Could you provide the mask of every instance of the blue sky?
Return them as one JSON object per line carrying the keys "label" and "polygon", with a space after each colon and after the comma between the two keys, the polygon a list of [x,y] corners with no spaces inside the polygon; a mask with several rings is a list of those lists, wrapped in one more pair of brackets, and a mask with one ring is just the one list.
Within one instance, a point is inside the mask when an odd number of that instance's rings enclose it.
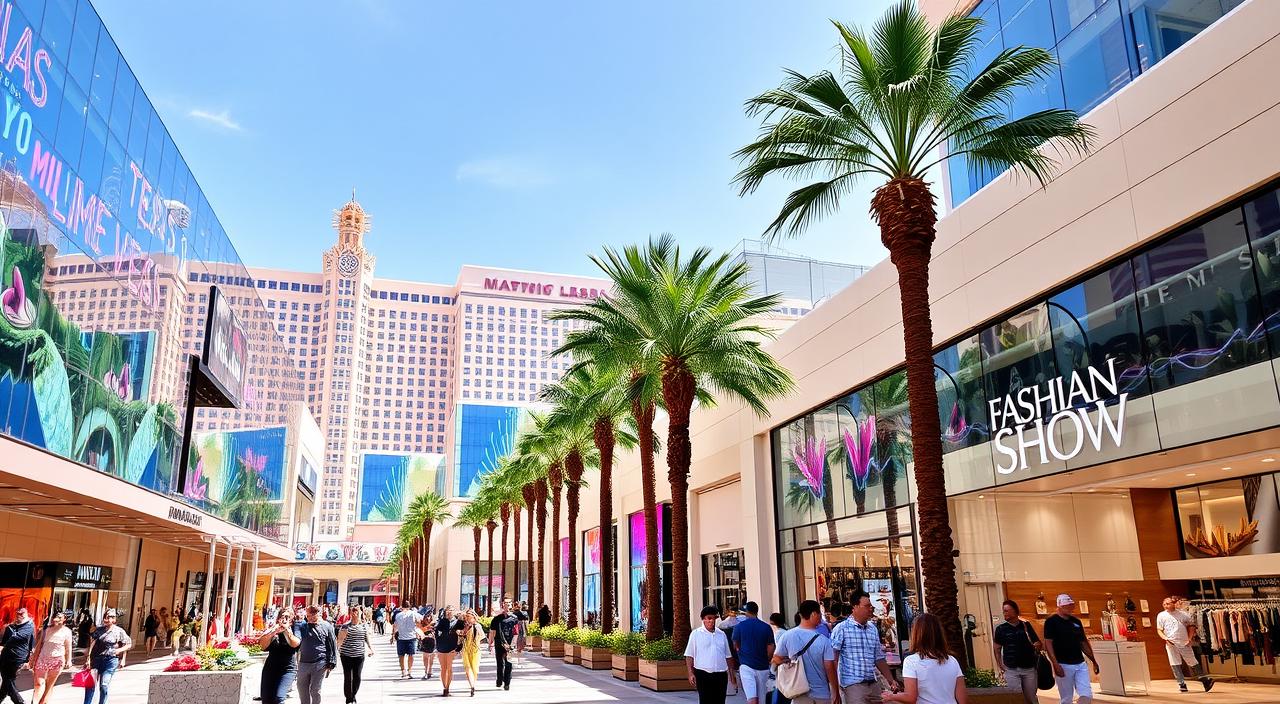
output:
{"label": "blue sky", "polygon": [[[783,66],[806,72],[836,65],[836,36],[828,18],[863,24],[879,16],[889,0],[786,3],[759,0],[631,3],[599,2],[403,2],[359,0],[186,3],[152,0],[95,0],[95,5],[166,123],[246,264],[318,271],[320,251],[334,242],[330,213],[349,198],[352,186],[374,222],[365,244],[378,258],[378,276],[451,283],[462,263],[585,274],[595,273],[585,255],[605,244],[623,245],[669,231],[682,243],[726,247],[759,234],[776,213],[790,185],[778,181],[743,199],[729,183],[738,166],[729,155],[755,135],[759,124],[742,113],[743,100],[780,83]],[[866,210],[871,182],[841,212],[783,248],[820,258],[871,265],[885,256]]]}

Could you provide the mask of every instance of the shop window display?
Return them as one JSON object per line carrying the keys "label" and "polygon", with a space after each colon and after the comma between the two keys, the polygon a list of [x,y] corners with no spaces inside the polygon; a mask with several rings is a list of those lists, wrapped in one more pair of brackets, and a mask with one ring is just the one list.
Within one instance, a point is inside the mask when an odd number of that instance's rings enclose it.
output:
{"label": "shop window display", "polygon": [[703,555],[702,561],[704,592],[704,605],[712,605],[718,607],[722,613],[729,608],[739,610],[747,599],[746,594],[746,581],[745,562],[742,550],[732,550]]}
{"label": "shop window display", "polygon": [[1222,557],[1273,553],[1280,552],[1280,505],[1275,474],[1267,474],[1206,484],[1177,490],[1176,499],[1184,555],[1188,558]]}
{"label": "shop window display", "polygon": [[[647,558],[645,524],[643,510],[628,515],[629,530],[631,630],[642,633],[646,628],[649,615],[644,603]],[[660,616],[664,622],[664,633],[671,631],[672,595],[670,521],[670,504],[659,504],[657,508],[657,552],[660,560],[659,585],[661,612]]]}

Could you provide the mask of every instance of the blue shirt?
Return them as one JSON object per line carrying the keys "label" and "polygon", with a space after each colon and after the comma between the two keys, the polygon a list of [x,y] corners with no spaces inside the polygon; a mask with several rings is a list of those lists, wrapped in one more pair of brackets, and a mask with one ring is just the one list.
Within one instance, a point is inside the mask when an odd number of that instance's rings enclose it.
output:
{"label": "blue shirt", "polygon": [[[828,699],[832,697],[824,663],[836,660],[829,638],[814,630],[798,627],[780,634],[775,652],[777,656],[789,657],[804,650],[800,657],[810,688],[809,696],[814,699]],[[806,645],[812,640],[812,644],[805,650]]]}
{"label": "blue shirt", "polygon": [[748,617],[740,618],[733,630],[733,641],[738,651],[738,657],[740,664],[755,670],[769,670],[768,646],[775,643],[772,628],[757,617]]}
{"label": "blue shirt", "polygon": [[878,626],[874,621],[869,621],[865,626],[850,618],[839,624],[835,632],[832,645],[838,655],[837,667],[840,687],[876,679],[877,674],[876,662],[885,659]]}
{"label": "blue shirt", "polygon": [[829,638],[831,637],[832,633],[831,629],[825,619],[821,619],[819,623],[815,630],[825,636]]}

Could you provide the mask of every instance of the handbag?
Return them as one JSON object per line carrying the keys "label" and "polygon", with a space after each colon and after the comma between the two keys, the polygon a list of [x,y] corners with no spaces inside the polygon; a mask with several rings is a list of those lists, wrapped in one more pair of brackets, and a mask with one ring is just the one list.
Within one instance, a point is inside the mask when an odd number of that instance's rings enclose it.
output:
{"label": "handbag", "polygon": [[[1047,657],[1043,652],[1037,652],[1037,657],[1035,666],[1037,678],[1037,688],[1040,690],[1049,690],[1055,686],[1055,679],[1052,666]],[[1029,645],[1032,641],[1028,623],[1024,621],[1024,631],[1028,631],[1027,635]]]}
{"label": "handbag", "polygon": [[791,700],[810,691],[810,687],[801,657],[821,634],[815,634],[807,644],[788,661],[777,666],[776,681],[776,690]]}
{"label": "handbag", "polygon": [[91,670],[85,669],[74,673],[71,682],[73,687],[90,689],[94,687],[95,681]]}

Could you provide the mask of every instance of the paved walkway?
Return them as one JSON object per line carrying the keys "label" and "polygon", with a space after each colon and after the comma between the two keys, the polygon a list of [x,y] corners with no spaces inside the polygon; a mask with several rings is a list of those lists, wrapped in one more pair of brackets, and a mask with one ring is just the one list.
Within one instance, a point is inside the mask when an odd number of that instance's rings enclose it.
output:
{"label": "paved walkway", "polygon": [[[450,699],[461,697],[464,702],[519,704],[565,704],[621,701],[680,704],[697,701],[692,693],[654,693],[639,686],[614,679],[609,671],[591,671],[536,655],[526,657],[522,665],[514,671],[512,689],[508,692],[494,688],[495,666],[493,658],[482,651],[481,671],[475,698],[470,698],[460,660],[455,658],[455,677]],[[420,655],[415,660],[413,681],[399,679],[399,669],[393,647],[385,639],[375,644],[376,655],[366,663],[359,701],[363,704],[405,702],[439,696],[441,689],[438,672],[431,679],[423,682]],[[1172,680],[1154,681],[1150,696],[1129,698],[1097,695],[1094,700],[1098,704],[1166,704],[1210,701],[1214,704],[1261,704],[1280,702],[1280,686],[1222,682],[1207,696],[1193,683],[1191,694],[1179,694]],[[130,655],[130,664],[113,679],[110,704],[142,704],[147,702],[148,675],[163,669],[172,659],[167,655],[147,659],[138,652]],[[50,700],[50,704],[81,704],[84,691],[69,686],[69,674],[64,676]],[[323,701],[332,704],[343,704],[341,667],[326,680],[322,691]],[[20,676],[20,688],[30,704],[30,673]],[[1058,701],[1055,691],[1041,693],[1040,704],[1051,704]],[[744,704],[743,696],[729,697],[730,704]],[[293,704],[298,702],[296,695],[288,701]]]}

